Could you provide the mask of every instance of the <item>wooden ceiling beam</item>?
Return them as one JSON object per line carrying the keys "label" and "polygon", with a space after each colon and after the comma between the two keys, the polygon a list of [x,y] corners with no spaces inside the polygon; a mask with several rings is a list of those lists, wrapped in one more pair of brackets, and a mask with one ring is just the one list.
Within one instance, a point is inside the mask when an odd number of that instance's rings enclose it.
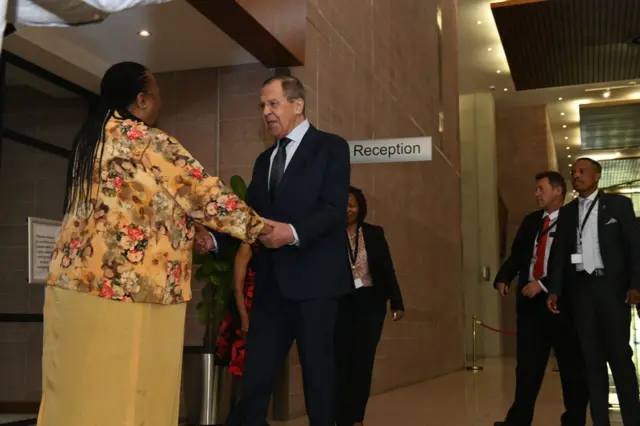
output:
{"label": "wooden ceiling beam", "polygon": [[297,66],[304,65],[305,57],[306,33],[306,0],[187,0],[190,4],[268,68]]}

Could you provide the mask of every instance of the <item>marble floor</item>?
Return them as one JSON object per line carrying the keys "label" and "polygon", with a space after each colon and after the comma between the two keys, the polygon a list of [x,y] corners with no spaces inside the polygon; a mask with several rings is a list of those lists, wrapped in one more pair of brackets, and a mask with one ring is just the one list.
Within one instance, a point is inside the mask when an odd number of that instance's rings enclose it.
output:
{"label": "marble floor", "polygon": [[[481,362],[485,369],[478,372],[460,371],[422,383],[373,397],[370,401],[365,422],[365,426],[387,426],[391,425],[416,426],[493,426],[493,422],[502,420],[513,399],[515,359],[488,359]],[[559,426],[562,403],[559,375],[549,367],[538,401],[533,426]],[[272,426],[305,426],[309,424],[305,417],[291,421],[280,423],[276,422]],[[614,407],[612,414],[613,426],[623,426]]]}
{"label": "marble floor", "polygon": [[[487,359],[480,362],[484,369],[478,372],[460,371],[408,387],[375,396],[371,399],[365,423],[368,426],[388,426],[393,425],[414,426],[493,426],[493,421],[502,420],[513,399],[515,359]],[[561,393],[558,373],[552,371],[550,364],[536,407],[536,414],[533,426],[559,426],[559,417],[562,411]],[[276,422],[271,426],[306,426],[308,422],[306,417],[286,422]],[[10,418],[5,415],[0,415],[0,424],[24,418],[24,416]],[[621,426],[618,414],[614,408],[612,416],[616,421],[611,426]],[[617,402],[613,393],[610,402]]]}

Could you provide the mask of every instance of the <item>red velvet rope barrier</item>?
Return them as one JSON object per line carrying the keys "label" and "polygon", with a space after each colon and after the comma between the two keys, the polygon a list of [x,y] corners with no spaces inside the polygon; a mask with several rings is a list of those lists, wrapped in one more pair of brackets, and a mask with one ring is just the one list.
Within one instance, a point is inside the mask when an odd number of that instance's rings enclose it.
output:
{"label": "red velvet rope barrier", "polygon": [[517,332],[505,331],[494,328],[480,321],[477,321],[478,324],[483,327],[491,331],[506,335],[517,335]]}

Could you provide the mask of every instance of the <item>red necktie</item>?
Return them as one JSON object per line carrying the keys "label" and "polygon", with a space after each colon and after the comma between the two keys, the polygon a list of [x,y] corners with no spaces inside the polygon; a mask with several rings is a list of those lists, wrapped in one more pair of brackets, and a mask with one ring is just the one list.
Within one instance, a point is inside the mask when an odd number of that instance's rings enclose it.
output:
{"label": "red necktie", "polygon": [[540,280],[544,275],[544,267],[546,247],[548,238],[549,232],[545,232],[547,230],[550,224],[550,216],[545,216],[541,232],[544,232],[539,238],[538,244],[536,250],[536,261],[533,270],[533,276],[534,280]]}

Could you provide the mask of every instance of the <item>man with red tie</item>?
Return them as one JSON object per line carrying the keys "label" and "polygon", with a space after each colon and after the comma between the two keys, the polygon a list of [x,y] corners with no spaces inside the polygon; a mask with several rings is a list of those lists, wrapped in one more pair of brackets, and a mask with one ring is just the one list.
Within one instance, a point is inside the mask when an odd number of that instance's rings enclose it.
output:
{"label": "man with red tie", "polygon": [[532,426],[535,404],[547,366],[551,348],[553,347],[560,370],[565,411],[561,418],[561,426],[585,426],[588,397],[584,364],[577,334],[570,313],[571,306],[564,306],[562,315],[552,315],[546,307],[548,259],[553,248],[556,224],[566,195],[566,183],[558,172],[549,171],[536,175],[535,199],[541,209],[525,217],[514,240],[510,254],[498,272],[494,285],[502,297],[506,295],[514,278],[518,275],[517,296],[517,358],[515,399],[504,422],[496,422],[494,426]]}

